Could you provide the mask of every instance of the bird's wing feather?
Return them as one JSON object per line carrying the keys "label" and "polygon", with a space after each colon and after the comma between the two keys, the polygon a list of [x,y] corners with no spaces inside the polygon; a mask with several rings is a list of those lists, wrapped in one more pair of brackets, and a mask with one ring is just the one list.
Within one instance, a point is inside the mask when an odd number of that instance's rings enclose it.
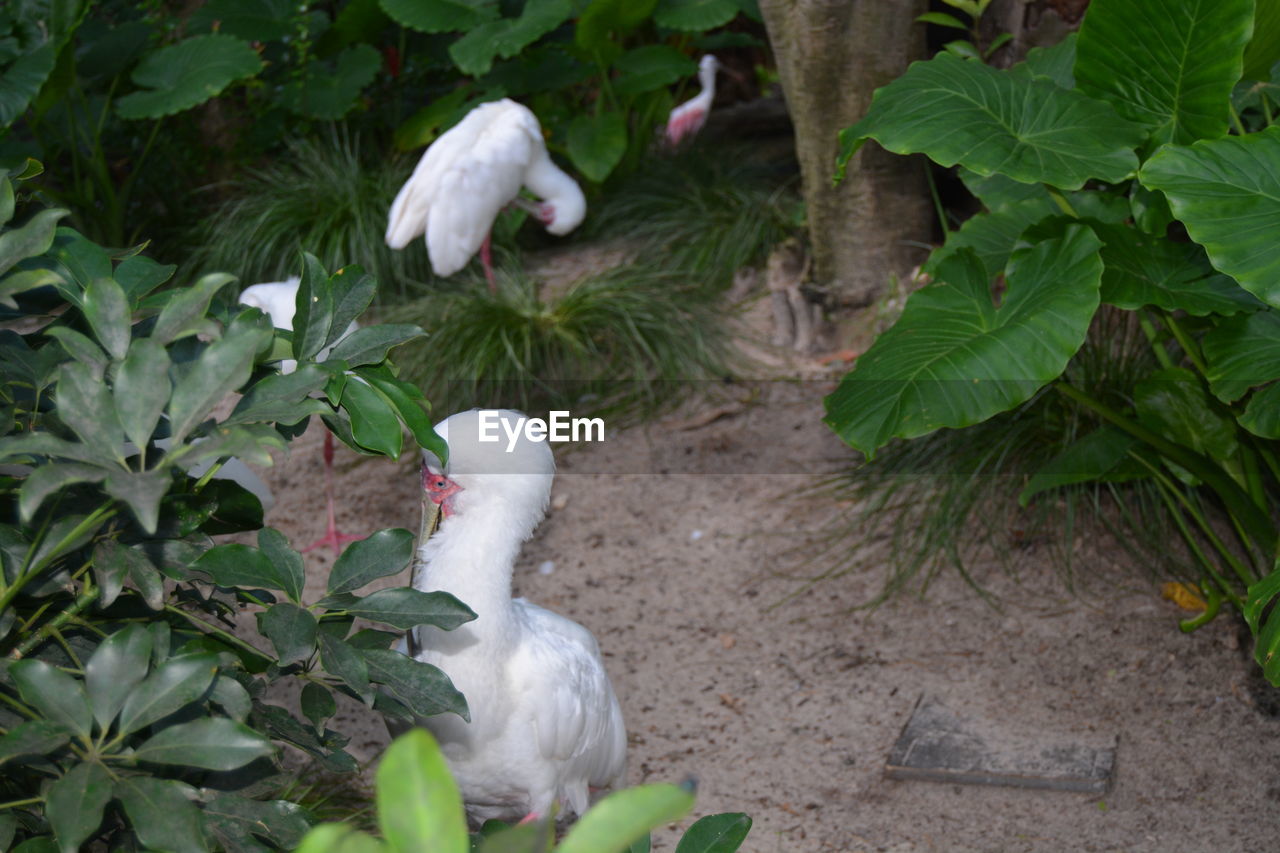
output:
{"label": "bird's wing feather", "polygon": [[528,122],[537,123],[527,109],[508,101],[494,104],[488,121],[472,140],[465,154],[455,157],[439,172],[435,185],[435,196],[426,225],[426,237],[433,268],[438,275],[448,275],[462,268],[479,249],[502,207],[518,195],[528,166],[536,150]]}
{"label": "bird's wing feather", "polygon": [[529,680],[524,694],[531,704],[539,752],[547,759],[571,763],[575,772],[593,784],[608,784],[621,773],[625,762],[625,738],[620,711],[594,638],[589,631],[571,620],[518,599],[517,611],[526,628],[525,640],[512,664],[512,671]]}

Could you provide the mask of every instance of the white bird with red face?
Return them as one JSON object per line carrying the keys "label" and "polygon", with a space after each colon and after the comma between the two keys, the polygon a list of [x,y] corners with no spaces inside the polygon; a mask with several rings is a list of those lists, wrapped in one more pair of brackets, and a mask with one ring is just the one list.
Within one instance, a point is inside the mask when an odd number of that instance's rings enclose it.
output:
{"label": "white bird with red face", "polygon": [[701,90],[698,95],[673,109],[670,114],[666,129],[666,137],[668,144],[674,147],[684,139],[697,134],[705,123],[714,99],[716,73],[720,66],[715,56],[708,54],[701,57],[698,74]]}
{"label": "white bird with red face", "polygon": [[[423,467],[424,510],[439,508],[442,516],[437,532],[419,546],[413,586],[422,591],[443,590],[456,596],[478,614],[475,620],[451,631],[420,625],[401,645],[401,650],[442,669],[467,699],[472,721],[445,714],[421,720],[440,743],[471,817],[478,820],[547,816],[556,801],[580,816],[588,806],[589,787],[619,784],[625,775],[626,734],[620,709],[593,635],[578,623],[511,594],[512,571],[519,549],[545,515],[555,468],[550,446],[521,434],[509,451],[505,431],[500,442],[481,441],[481,409],[453,415],[435,427],[448,444],[449,460],[443,469],[429,453]],[[522,414],[507,410],[487,410],[496,430],[499,419],[512,428],[522,424]]]}
{"label": "white bird with red face", "polygon": [[[479,250],[491,291],[495,287],[489,251],[489,237],[494,220],[506,205],[513,203],[528,210],[554,235],[565,235],[581,224],[586,212],[586,199],[577,183],[554,164],[547,151],[538,119],[528,108],[507,98],[475,107],[464,119],[432,143],[395,199],[389,213],[386,244],[398,250],[423,233],[434,273],[444,277],[461,270]],[[525,187],[542,201],[535,203],[520,197],[521,189]]]}

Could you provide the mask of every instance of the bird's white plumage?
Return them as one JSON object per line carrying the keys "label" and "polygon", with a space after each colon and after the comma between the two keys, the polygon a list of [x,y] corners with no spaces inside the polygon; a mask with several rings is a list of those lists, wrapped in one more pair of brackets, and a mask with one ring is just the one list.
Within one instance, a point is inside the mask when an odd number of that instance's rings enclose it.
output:
{"label": "bird's white plumage", "polygon": [[417,236],[424,234],[434,273],[445,277],[461,269],[480,248],[500,210],[518,197],[523,186],[543,199],[544,223],[552,234],[563,235],[579,225],[585,215],[585,197],[575,181],[554,165],[546,149],[539,123],[531,110],[507,98],[478,106],[430,146],[391,206],[385,240],[392,249],[402,249]]}
{"label": "bird's white plumage", "polygon": [[[506,438],[497,444],[479,441],[479,410],[453,415],[436,428],[449,443],[450,461],[444,473],[461,487],[437,533],[421,547],[414,585],[421,590],[446,589],[477,612],[477,619],[449,632],[426,626],[417,628],[417,658],[442,668],[467,698],[472,719],[469,723],[449,714],[421,720],[438,738],[470,813],[475,819],[518,818],[530,812],[545,815],[557,799],[570,812],[582,814],[588,806],[588,787],[618,784],[625,774],[626,735],[621,713],[594,637],[581,625],[525,600],[510,598],[511,573],[518,550],[544,516],[555,465],[548,445],[521,436],[512,452],[506,452]],[[520,414],[503,410],[499,415],[511,424]]]}
{"label": "bird's white plumage", "polygon": [[699,63],[699,81],[702,89],[696,96],[673,109],[669,116],[666,131],[668,144],[675,145],[685,138],[696,134],[705,123],[715,95],[715,77],[720,64],[713,55],[707,54],[702,57]]}

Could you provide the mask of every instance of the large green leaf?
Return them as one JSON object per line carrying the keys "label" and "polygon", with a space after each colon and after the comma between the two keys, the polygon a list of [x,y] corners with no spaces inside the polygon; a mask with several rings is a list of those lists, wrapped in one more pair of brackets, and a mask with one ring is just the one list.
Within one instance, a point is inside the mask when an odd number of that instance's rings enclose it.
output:
{"label": "large green leaf", "polygon": [[[142,626],[132,625],[113,634],[101,643],[87,662],[85,668],[85,679],[88,696],[94,717],[101,729],[105,730],[114,719],[134,687],[146,677],[152,649],[152,637]],[[133,551],[120,546],[122,552]]]}
{"label": "large green leaf", "polygon": [[1280,59],[1280,0],[1256,0],[1253,31],[1251,39],[1244,52],[1242,74],[1246,80],[1269,81],[1272,66]]}
{"label": "large green leaf", "polygon": [[396,346],[426,335],[423,329],[416,325],[408,324],[379,324],[358,329],[337,343],[330,352],[326,360],[339,360],[347,362],[350,367],[380,363],[385,360],[390,349]]}
{"label": "large green leaf", "polygon": [[166,345],[180,337],[195,333],[206,316],[212,297],[225,285],[235,280],[234,276],[224,273],[212,273],[201,277],[191,287],[175,290],[161,311],[151,334],[153,340]]}
{"label": "large green leaf", "polygon": [[1098,252],[1101,243],[1089,228],[1075,224],[1061,236],[1014,252],[1007,268],[1008,290],[1000,307],[993,305],[989,280],[981,262],[970,251],[962,251],[939,266],[938,275],[942,282],[913,294],[897,324],[878,338],[826,401],[827,423],[848,443],[869,455],[894,437],[915,437],[941,428],[970,426],[1023,402],[1061,372],[1082,343],[1097,305],[1102,265]]}
{"label": "large green leaf", "polygon": [[1074,75],[1080,91],[1111,103],[1121,115],[1150,129],[1154,143],[1187,144],[1201,138],[1215,138],[1226,134],[1230,93],[1241,74],[1242,53],[1252,28],[1253,0],[1164,0],[1157,9],[1139,0],[1093,0],[1079,32]]}
{"label": "large green leaf", "polygon": [[256,353],[272,336],[272,331],[248,321],[240,322],[245,315],[239,315],[223,338],[210,344],[203,352],[192,367],[175,386],[170,403],[170,418],[173,442],[181,442],[200,421],[229,393],[245,384],[251,373]]}
{"label": "large green leaf", "polygon": [[1221,462],[1228,460],[1238,452],[1239,447],[1234,419],[1221,407],[1215,408],[1196,374],[1189,369],[1173,367],[1159,370],[1137,383],[1134,390],[1134,405],[1140,421],[1156,433]]}
{"label": "large green leaf", "polygon": [[342,640],[321,631],[319,638],[321,661],[326,671],[341,678],[366,704],[372,701],[369,667],[359,651]]}
{"label": "large green leaf", "polygon": [[70,485],[83,482],[99,482],[107,476],[108,472],[99,466],[74,463],[46,463],[36,468],[25,478],[19,490],[19,503],[20,517],[25,521],[31,520],[38,509],[49,496]]}
{"label": "large green leaf", "polygon": [[0,274],[4,274],[20,261],[43,254],[52,246],[55,237],[58,220],[68,215],[70,211],[60,208],[49,208],[41,211],[33,216],[21,227],[8,230],[0,235]]}
{"label": "large green leaf", "polygon": [[229,771],[243,766],[258,758],[274,754],[275,748],[269,740],[248,727],[225,717],[206,717],[167,727],[137,747],[135,753],[137,759],[148,762],[195,767],[218,771]]}
{"label": "large green leaf", "polygon": [[376,591],[345,608],[347,612],[358,617],[406,630],[422,624],[434,625],[444,630],[451,630],[477,617],[474,611],[451,594],[441,591],[425,592],[406,587],[396,587]]}
{"label": "large green leaf", "polygon": [[127,733],[143,728],[180,709],[203,696],[211,685],[218,669],[217,656],[210,654],[196,654],[171,658],[165,661],[126,698],[120,713],[118,725],[120,730]]}
{"label": "large green leaf", "polygon": [[127,438],[139,448],[146,448],[149,441],[169,400],[172,384],[169,376],[170,358],[165,348],[152,338],[140,338],[132,341],[125,358],[117,371],[113,396],[116,413]]}
{"label": "large green leaf", "polygon": [[1202,246],[1192,243],[1179,243],[1145,234],[1127,226],[1098,226],[1095,230],[1106,243],[1102,251],[1104,267],[1101,288],[1102,301],[1127,310],[1153,305],[1168,311],[1183,311],[1198,316],[1213,314],[1228,315],[1259,310],[1265,306],[1229,277],[1211,268]]}
{"label": "large green leaf", "polygon": [[469,710],[465,698],[453,685],[447,674],[433,665],[419,661],[393,650],[376,648],[359,650],[366,663],[370,679],[386,687],[419,717],[433,716],[451,712],[466,720],[470,721]]}
{"label": "large green leaf", "polygon": [[260,73],[263,62],[249,43],[230,35],[211,34],[192,37],[160,49],[146,56],[133,71],[132,79],[142,90],[121,97],[116,102],[117,112],[126,119],[155,119],[194,107],[221,93],[231,82]]}
{"label": "large green leaf", "polygon": [[[1255,638],[1254,659],[1263,668],[1264,674],[1271,684],[1280,687],[1280,607],[1271,606],[1280,595],[1280,560],[1276,561],[1271,573],[1248,587],[1246,602],[1241,612]],[[1263,622],[1264,611],[1267,616]]]}
{"label": "large green leaf", "polygon": [[726,24],[736,16],[739,10],[739,4],[733,0],[659,0],[653,12],[655,22],[670,29],[695,32],[706,31]]}
{"label": "large green leaf", "polygon": [[693,785],[654,784],[625,789],[611,794],[600,801],[575,823],[556,850],[560,853],[619,853],[656,826],[677,820],[692,808],[694,800]]}
{"label": "large green leaf", "polygon": [[305,581],[304,563],[301,554],[290,547],[285,536],[276,529],[267,527],[258,531],[259,550],[270,561],[281,584],[280,588],[294,601],[300,603]]}
{"label": "large green leaf", "polygon": [[383,835],[396,851],[432,851],[436,853],[466,853],[470,846],[461,796],[438,745],[425,729],[415,728],[392,743],[383,756],[376,774],[376,795],[379,824]]}
{"label": "large green leaf", "polygon": [[677,845],[675,853],[734,853],[746,838],[752,825],[752,819],[744,813],[724,813],[704,816],[698,820],[686,831]]}
{"label": "large green leaf", "polygon": [[483,23],[471,29],[449,47],[449,54],[461,71],[470,76],[481,76],[489,71],[496,56],[507,58],[514,56],[547,33],[558,27],[571,17],[574,11],[570,0],[530,0],[524,4],[519,17],[501,19]]}
{"label": "large green leaf", "polygon": [[374,80],[382,63],[382,57],[375,48],[367,44],[359,44],[346,48],[334,61],[312,60],[299,79],[285,87],[281,94],[281,102],[291,110],[306,117],[327,120],[339,120],[358,104],[361,93]]}
{"label": "large green leaf", "polygon": [[471,29],[498,17],[497,0],[378,0],[385,13],[402,26],[428,33],[437,33]]}
{"label": "large green leaf", "polygon": [[1022,506],[1027,506],[1035,495],[1048,490],[1074,484],[1102,480],[1124,480],[1140,476],[1142,472],[1124,464],[1130,450],[1138,440],[1112,427],[1101,427],[1069,446],[1033,474],[1017,498]]}
{"label": "large green leaf", "polygon": [[1272,306],[1280,306],[1280,242],[1275,239],[1280,230],[1280,126],[1273,126],[1256,134],[1197,142],[1189,147],[1166,145],[1144,164],[1139,177],[1145,186],[1164,191],[1176,216],[1184,223],[1192,238],[1205,247],[1215,268],[1235,278],[1241,286]]}
{"label": "large green leaf", "polygon": [[959,163],[983,176],[998,172],[1023,183],[1044,183],[1075,190],[1091,177],[1115,182],[1130,176],[1139,165],[1133,149],[1143,141],[1142,129],[1120,117],[1110,106],[1040,78],[1006,73],[944,52],[929,61],[913,63],[904,75],[875,92],[868,114],[856,124],[840,132],[841,149],[837,164],[841,170],[867,138],[874,138],[887,149],[899,154],[922,153],[946,167]]}
{"label": "large green leaf", "polygon": [[326,591],[331,595],[353,591],[378,578],[399,573],[407,566],[414,549],[414,537],[408,530],[397,528],[387,528],[376,532],[365,539],[351,543],[338,558],[330,574]]}
{"label": "large green leaf", "polygon": [[59,416],[87,445],[108,458],[121,458],[124,433],[116,414],[114,402],[107,387],[88,365],[80,363],[67,363],[62,366],[55,391]]}
{"label": "large green leaf", "polygon": [[50,787],[45,797],[46,803],[45,814],[57,840],[60,853],[76,853],[82,844],[95,833],[102,821],[103,812],[112,795],[111,779],[103,765],[95,761],[86,761],[76,765]]}
{"label": "large green leaf", "polygon": [[193,564],[192,568],[207,573],[214,583],[218,586],[251,588],[258,587],[283,590],[288,588],[291,583],[282,573],[267,555],[258,549],[238,543],[229,543],[210,548]]}
{"label": "large green leaf", "polygon": [[91,732],[92,716],[88,700],[81,683],[73,677],[38,659],[24,659],[13,663],[7,672],[17,686],[24,701],[39,712],[45,719],[66,727],[76,734],[87,737]]}
{"label": "large green leaf", "polygon": [[278,603],[258,615],[259,629],[273,643],[281,667],[307,658],[315,651],[318,627],[316,618],[310,611],[290,603]]}
{"label": "large green leaf", "polygon": [[1251,388],[1267,384],[1280,377],[1280,316],[1274,311],[1265,311],[1245,316],[1237,316],[1220,322],[1203,337],[1202,348],[1206,364],[1205,374],[1215,395],[1225,402],[1231,403],[1243,397]]}
{"label": "large green leaf", "polygon": [[119,799],[134,831],[146,849],[169,851],[173,853],[205,853],[209,849],[204,837],[199,809],[183,794],[184,786],[179,782],[143,776],[125,776],[115,784],[115,794]]}
{"label": "large green leaf", "polygon": [[604,111],[597,114],[579,113],[569,124],[567,132],[567,150],[574,167],[592,181],[602,182],[615,168],[625,152],[627,141],[626,115],[616,111]]}
{"label": "large green leaf", "polygon": [[71,733],[65,726],[49,720],[37,719],[16,725],[0,738],[0,765],[11,758],[28,755],[42,756],[53,752],[66,744],[71,738]]}
{"label": "large green leaf", "polygon": [[130,310],[124,288],[112,278],[99,278],[91,282],[85,291],[82,305],[82,309],[98,341],[114,360],[124,359],[130,343]]}
{"label": "large green leaf", "polygon": [[253,851],[259,849],[253,835],[273,840],[283,849],[295,849],[312,824],[305,809],[298,804],[284,800],[259,801],[231,794],[223,794],[208,802],[202,809],[208,828],[222,839],[234,839],[240,843],[235,849]]}
{"label": "large green leaf", "polygon": [[621,56],[614,65],[619,74],[613,85],[615,93],[622,95],[635,95],[667,86],[696,73],[699,67],[683,53],[667,45],[647,45],[630,50]]}

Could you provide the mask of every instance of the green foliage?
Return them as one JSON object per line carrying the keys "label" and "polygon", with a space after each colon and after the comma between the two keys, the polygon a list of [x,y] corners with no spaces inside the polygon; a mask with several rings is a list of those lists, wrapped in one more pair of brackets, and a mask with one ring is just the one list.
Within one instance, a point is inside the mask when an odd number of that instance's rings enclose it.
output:
{"label": "green foliage", "polygon": [[[474,836],[468,837],[462,800],[437,743],[425,729],[415,729],[396,739],[384,754],[377,772],[377,804],[381,839],[334,822],[312,828],[298,848],[298,853],[416,853],[427,850],[449,853],[518,851],[525,853],[619,853],[648,848],[648,832],[652,828],[681,818],[694,806],[693,785],[652,784],[615,792],[598,802],[570,828],[558,845],[554,845],[554,822],[547,819],[508,828],[495,820]],[[752,822],[746,815],[737,813],[705,816],[692,825],[677,845],[677,853],[734,853],[745,839]]]}
{"label": "green foliage", "polygon": [[[869,114],[842,134],[842,163],[869,137],[900,153],[922,152],[944,165],[961,164],[987,209],[950,236],[928,265],[938,282],[913,295],[899,323],[879,340],[827,400],[828,424],[867,455],[892,438],[981,423],[1050,386],[1091,423],[1023,489],[1024,502],[1071,483],[1141,481],[1159,497],[1167,521],[1178,530],[1197,566],[1205,597],[1244,608],[1257,632],[1276,551],[1280,466],[1273,441],[1280,421],[1274,382],[1280,375],[1267,333],[1279,303],[1273,283],[1277,259],[1268,235],[1278,223],[1272,176],[1280,172],[1275,128],[1223,136],[1255,11],[1250,3],[1203,4],[1182,0],[1166,7],[1157,23],[1137,0],[1095,0],[1076,40],[1030,55],[1025,65],[1001,72],[943,55],[919,64],[875,94]],[[1094,312],[1096,286],[1102,302],[1134,313],[1155,358],[1149,370],[1121,394],[1085,387],[1063,372]],[[1038,285],[1021,268],[1034,253],[1055,271]],[[973,115],[983,138],[966,138],[955,117]],[[1039,302],[1046,279],[1061,289],[1062,305]],[[1010,330],[1024,322],[1036,329],[1035,342],[1009,339]],[[1234,537],[1220,537],[1210,514],[1225,511]],[[903,402],[893,407],[868,405],[867,392],[880,387],[879,395]],[[1174,219],[1195,244],[1172,240]],[[992,322],[1007,312],[1015,325]]]}
{"label": "green foliage", "polygon": [[673,153],[652,156],[643,161],[636,172],[618,181],[592,212],[585,226],[591,237],[619,240],[636,248],[637,255],[648,259],[712,293],[729,288],[736,272],[744,266],[762,266],[772,248],[803,225],[803,209],[792,182],[795,173],[789,164],[770,163],[748,148],[722,143],[704,147],[696,143]]}
{"label": "green foliage", "polygon": [[713,300],[671,272],[634,264],[582,277],[562,293],[540,294],[536,282],[508,269],[499,271],[499,290],[492,294],[477,281],[394,309],[387,318],[420,324],[430,335],[428,344],[407,346],[400,360],[407,376],[421,383],[429,397],[450,410],[501,404],[543,413],[552,408],[609,413],[616,418],[656,411],[676,403],[700,381],[724,376],[728,354],[724,323]]}
{"label": "green foliage", "polygon": [[[360,596],[364,583],[404,571],[412,554],[412,535],[385,529],[351,545],[336,561],[322,600],[305,601],[303,557],[263,521],[258,497],[216,474],[233,457],[266,465],[310,415],[319,415],[358,452],[397,454],[405,426],[421,446],[445,453],[440,437],[421,427],[426,400],[385,361],[388,348],[422,335],[415,327],[368,326],[317,361],[371,301],[375,283],[354,266],[329,275],[314,257],[305,256],[294,333],[278,332],[257,308],[210,309],[231,276],[215,274],[162,290],[174,272],[131,249],[108,250],[54,221],[66,211],[31,213],[26,192],[14,191],[26,169],[0,176],[0,198],[5,199],[0,236],[7,264],[0,276],[9,322],[0,337],[0,457],[6,472],[0,483],[0,787],[12,843],[74,851],[86,843],[183,851],[294,847],[314,819],[296,804],[273,795],[280,744],[293,745],[333,772],[356,769],[343,735],[324,726],[336,709],[336,691],[397,717],[468,712],[465,701],[442,672],[389,649],[393,631],[352,629],[356,616],[394,629],[425,623],[451,630],[475,614],[451,596],[398,587]],[[263,698],[268,684],[292,677],[304,682],[304,722]],[[244,605],[254,605],[270,650],[256,647],[229,630]],[[255,532],[258,544],[214,543],[215,534]],[[356,406],[346,389],[358,385],[376,389]],[[298,360],[297,371],[283,376],[274,365],[283,356]],[[232,391],[243,395],[230,413],[219,417],[220,404]],[[26,223],[10,226],[19,210]]]}
{"label": "green foliage", "polygon": [[387,213],[412,164],[403,158],[371,160],[356,136],[335,133],[316,139],[302,139],[290,145],[283,157],[232,182],[225,190],[225,199],[189,232],[192,250],[187,269],[231,269],[246,283],[283,280],[293,271],[299,251],[306,249],[331,268],[345,258],[359,258],[384,289],[403,299],[434,278],[425,251],[391,251],[384,242]]}

